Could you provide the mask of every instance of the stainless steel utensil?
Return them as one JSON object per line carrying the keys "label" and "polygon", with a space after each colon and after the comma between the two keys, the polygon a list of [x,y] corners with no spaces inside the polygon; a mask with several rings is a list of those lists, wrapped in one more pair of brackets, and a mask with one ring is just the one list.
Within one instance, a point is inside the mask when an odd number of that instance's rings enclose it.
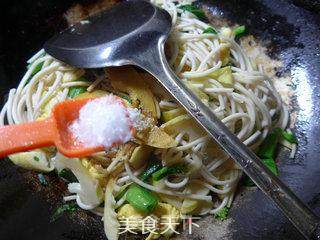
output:
{"label": "stainless steel utensil", "polygon": [[210,109],[201,102],[178,78],[169,67],[164,54],[164,44],[171,29],[171,18],[167,12],[158,8],[147,2],[141,1],[127,1],[119,4],[112,8],[102,12],[65,30],[46,42],[44,47],[47,53],[60,60],[75,67],[90,68],[98,68],[111,66],[134,65],[141,67],[153,75],[198,122],[237,163],[241,166],[246,173],[266,195],[270,197],[273,201],[304,236],[309,239],[320,239],[319,218],[278,178],[266,167],[254,153],[250,150],[234,135],[228,129],[213,113]]}

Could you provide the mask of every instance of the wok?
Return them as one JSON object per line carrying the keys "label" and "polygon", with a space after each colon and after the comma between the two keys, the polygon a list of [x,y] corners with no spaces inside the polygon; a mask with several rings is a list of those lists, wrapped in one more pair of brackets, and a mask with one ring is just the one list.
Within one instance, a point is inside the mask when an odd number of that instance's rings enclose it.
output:
{"label": "wok", "polygon": [[[291,111],[297,113],[296,121],[293,130],[298,138],[299,146],[295,159],[289,160],[287,151],[280,151],[277,158],[281,179],[318,214],[320,213],[320,147],[318,143],[320,139],[320,105],[320,30],[319,1],[300,1],[234,0],[232,1],[199,1],[198,4],[207,10],[208,15],[213,21],[218,16],[226,19],[231,24],[236,23],[246,25],[248,32],[262,41],[267,48],[270,56],[283,62],[283,67],[277,69],[277,76],[288,75],[292,77],[293,94],[290,105]],[[51,222],[50,218],[55,208],[62,203],[62,196],[66,190],[64,184],[52,174],[48,175],[49,185],[45,186],[40,184],[36,174],[13,165],[8,159],[0,159],[0,233],[1,239],[59,240],[64,239],[105,239],[100,218],[82,210],[64,215],[55,222]],[[0,41],[0,104],[5,101],[9,89],[17,85],[25,71],[27,59],[40,48],[45,41],[57,31],[66,25],[64,14],[73,4],[80,3],[84,13],[93,8],[94,1],[37,0],[33,1],[21,0],[5,0],[0,3],[1,30]],[[209,215],[196,222],[201,228],[194,228],[193,235],[182,234],[181,239],[303,239],[296,230],[259,190],[245,188],[240,186],[228,220],[221,223]]]}

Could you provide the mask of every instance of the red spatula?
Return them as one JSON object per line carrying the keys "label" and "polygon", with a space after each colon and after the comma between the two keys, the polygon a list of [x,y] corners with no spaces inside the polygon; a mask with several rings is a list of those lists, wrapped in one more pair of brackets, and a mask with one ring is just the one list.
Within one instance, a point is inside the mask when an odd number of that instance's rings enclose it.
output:
{"label": "red spatula", "polygon": [[78,141],[68,129],[69,125],[76,119],[78,118],[80,109],[89,101],[93,99],[87,99],[70,100],[57,104],[53,109],[51,117],[45,120],[32,122],[18,125],[0,126],[0,157],[4,157],[10,154],[49,146],[56,146],[59,152],[68,157],[82,157],[87,156],[95,152],[101,151],[105,148],[103,146],[93,147],[85,146]]}

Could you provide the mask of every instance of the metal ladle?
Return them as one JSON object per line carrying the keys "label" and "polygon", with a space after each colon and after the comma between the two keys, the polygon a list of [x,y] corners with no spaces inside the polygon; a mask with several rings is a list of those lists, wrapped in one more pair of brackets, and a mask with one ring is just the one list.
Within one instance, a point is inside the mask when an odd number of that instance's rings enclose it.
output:
{"label": "metal ladle", "polygon": [[242,167],[244,171],[266,195],[270,197],[273,201],[304,236],[310,239],[320,239],[319,230],[319,218],[278,178],[262,163],[260,159],[233,134],[228,129],[214,114],[211,110],[198,99],[180,80],[170,68],[166,60],[164,52],[164,45],[172,27],[171,18],[167,12],[144,1],[127,1],[119,4],[71,27],[58,34],[44,44],[45,51],[55,58],[75,67],[88,68],[97,68],[127,65],[136,65],[152,74],[172,95],[199,123],[226,152]]}

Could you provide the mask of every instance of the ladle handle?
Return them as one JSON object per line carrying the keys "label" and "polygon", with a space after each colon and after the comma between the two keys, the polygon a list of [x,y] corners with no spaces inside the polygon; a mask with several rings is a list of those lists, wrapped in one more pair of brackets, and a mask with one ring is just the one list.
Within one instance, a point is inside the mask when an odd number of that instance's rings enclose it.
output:
{"label": "ladle handle", "polygon": [[34,149],[53,145],[54,133],[53,120],[50,118],[45,120],[40,121],[36,121],[23,124],[2,126],[0,128],[0,158],[4,157],[11,154]]}
{"label": "ladle handle", "polygon": [[320,223],[319,218],[277,177],[264,165],[260,159],[233,134],[229,130],[215,115],[210,109],[199,100],[173,72],[165,59],[164,50],[164,39],[161,40],[156,50],[148,50],[141,54],[136,64],[143,68],[152,74],[198,122],[229,155],[241,166],[244,171],[266,195],[270,197],[274,203],[278,206],[287,217],[303,235],[306,239],[319,239],[316,230]]}

